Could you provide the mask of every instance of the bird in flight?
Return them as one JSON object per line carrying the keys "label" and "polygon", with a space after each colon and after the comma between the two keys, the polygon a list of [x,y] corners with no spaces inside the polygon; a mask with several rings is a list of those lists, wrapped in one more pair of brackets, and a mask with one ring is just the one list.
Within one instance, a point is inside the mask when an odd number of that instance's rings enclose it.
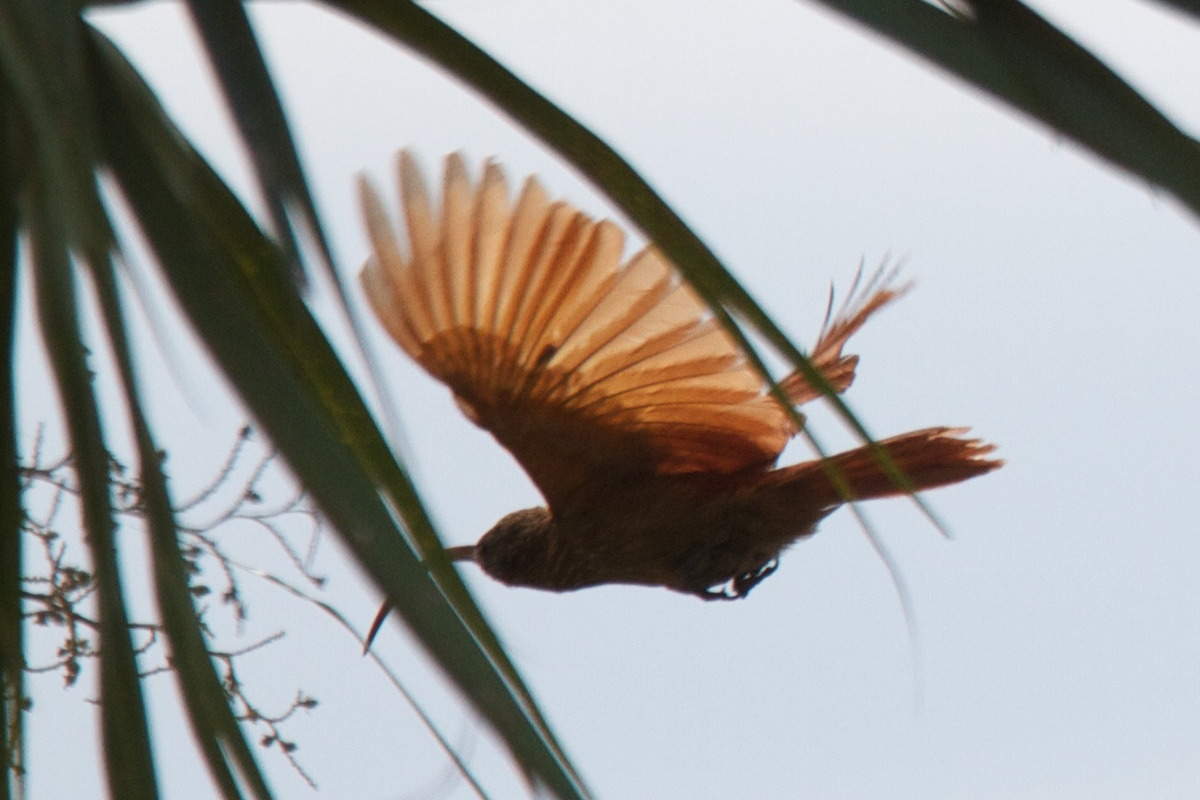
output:
{"label": "bird in flight", "polygon": [[[472,181],[459,154],[446,159],[440,203],[434,204],[413,155],[399,154],[399,183],[407,243],[397,236],[379,195],[364,178],[360,193],[373,252],[360,276],[371,307],[388,334],[425,370],[450,388],[461,410],[512,453],[541,492],[547,505],[507,514],[474,545],[448,548],[452,559],[473,561],[494,579],[509,584],[562,592],[607,583],[659,586],[709,599],[739,599],[775,570],[782,550],[814,532],[819,521],[847,501],[891,496],[953,484],[998,468],[992,445],[967,437],[963,428],[933,427],[878,442],[905,480],[898,481],[869,446],[781,468],[775,462],[798,428],[728,334],[668,260],[651,245],[623,262],[624,233],[611,221],[595,221],[564,201],[552,201],[534,176],[529,178],[513,204],[502,168],[489,160],[478,183]],[[852,383],[859,358],[843,354],[844,345],[872,314],[904,293],[882,273],[851,292],[840,312],[828,315],[809,359],[839,393]],[[797,407],[820,396],[821,392],[795,372],[779,383]]]}

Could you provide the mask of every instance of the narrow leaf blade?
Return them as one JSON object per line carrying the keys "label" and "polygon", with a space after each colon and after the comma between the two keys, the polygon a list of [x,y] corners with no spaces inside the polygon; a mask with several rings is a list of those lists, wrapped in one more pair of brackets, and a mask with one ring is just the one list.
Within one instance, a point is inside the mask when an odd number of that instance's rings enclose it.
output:
{"label": "narrow leaf blade", "polygon": [[24,796],[24,724],[25,720],[24,645],[24,627],[21,598],[23,515],[17,434],[16,391],[17,246],[19,229],[17,202],[18,178],[12,141],[9,135],[10,97],[7,91],[0,90],[0,765],[4,773],[0,780],[0,800]]}
{"label": "narrow leaf blade", "polygon": [[41,331],[54,373],[67,426],[75,471],[78,477],[85,535],[91,557],[99,609],[100,651],[99,657],[101,730],[109,790],[112,797],[150,800],[158,796],[148,725],[124,598],[114,535],[116,526],[110,493],[110,464],[76,310],[76,293],[66,234],[55,226],[57,215],[46,207],[47,198],[35,184],[27,194],[26,212],[30,221],[34,283]]}
{"label": "narrow leaf blade", "polygon": [[[545,731],[531,724],[527,692],[499,670],[480,633],[468,625],[429,570],[443,570],[457,579],[439,548],[426,564],[406,545],[376,488],[391,478],[412,489],[389,453],[391,475],[381,475],[362,444],[371,441],[375,453],[387,453],[386,445],[344,368],[290,282],[276,280],[279,256],[225,186],[170,125],[132,68],[100,34],[95,34],[100,58],[112,75],[104,98],[103,140],[116,177],[137,215],[181,306],[260,423],[363,566],[384,589],[419,640],[508,743],[514,754],[562,797],[582,796],[555,750],[547,748]],[[398,505],[420,512],[415,491]]]}
{"label": "narrow leaf blade", "polygon": [[300,246],[289,217],[289,207],[297,212],[313,234],[328,268],[333,260],[307,184],[284,111],[244,6],[240,0],[189,0],[188,6],[242,136],[249,149],[261,189],[266,199],[275,233],[285,253],[294,279],[303,285],[304,273]]}

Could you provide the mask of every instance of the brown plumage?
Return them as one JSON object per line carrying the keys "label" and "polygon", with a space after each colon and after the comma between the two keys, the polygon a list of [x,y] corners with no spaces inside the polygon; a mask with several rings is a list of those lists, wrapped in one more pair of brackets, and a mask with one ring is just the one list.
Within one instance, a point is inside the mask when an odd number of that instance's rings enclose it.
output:
{"label": "brown plumage", "polygon": [[[449,386],[462,410],[513,454],[540,490],[548,506],[508,514],[473,546],[450,548],[453,557],[474,560],[491,576],[508,584],[562,591],[606,583],[657,585],[707,598],[740,598],[774,569],[779,554],[845,501],[820,459],[777,469],[774,462],[797,430],[725,331],[666,259],[651,246],[622,263],[624,234],[614,223],[593,220],[564,202],[551,202],[535,178],[528,179],[514,207],[501,168],[489,161],[478,185],[473,185],[458,154],[447,158],[440,210],[433,206],[414,158],[402,152],[398,172],[409,246],[402,246],[374,189],[364,180],[361,197],[374,252],[361,277],[372,308],[393,339],[429,373]],[[1003,462],[986,457],[994,447],[944,426],[908,433],[880,442],[916,491],[941,486],[992,471]],[[810,358],[839,392],[853,381],[858,357],[842,354],[847,340],[872,314],[904,292],[879,275],[828,318]],[[831,458],[857,500],[904,494],[866,446]],[[780,383],[797,405],[820,395],[795,373]]]}

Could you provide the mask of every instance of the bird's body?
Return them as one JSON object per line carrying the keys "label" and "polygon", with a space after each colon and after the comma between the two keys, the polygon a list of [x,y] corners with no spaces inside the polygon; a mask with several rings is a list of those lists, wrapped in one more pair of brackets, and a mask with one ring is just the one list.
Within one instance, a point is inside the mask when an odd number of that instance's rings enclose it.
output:
{"label": "bird's body", "polygon": [[[450,387],[463,411],[513,453],[547,499],[547,506],[510,513],[473,546],[449,549],[454,557],[475,560],[491,576],[506,583],[563,592],[609,582],[661,586],[707,598],[743,596],[772,570],[785,547],[814,532],[819,521],[848,499],[868,499],[950,484],[997,468],[1002,462],[985,458],[992,446],[961,436],[963,429],[930,428],[879,442],[908,485],[882,467],[878,453],[867,446],[829,458],[776,469],[775,460],[798,429],[723,329],[665,259],[649,247],[622,265],[623,234],[612,222],[594,222],[564,203],[551,203],[532,178],[512,208],[503,174],[490,162],[479,185],[472,185],[458,156],[448,158],[440,214],[434,210],[413,159],[402,153],[400,175],[409,247],[401,247],[374,192],[364,182],[362,199],[375,251],[362,276],[372,307],[393,338],[430,373]],[[836,318],[830,315],[809,358],[838,392],[853,381],[858,357],[843,355],[843,345],[871,314],[903,293],[883,277],[854,292]],[[821,395],[796,373],[779,382],[797,406]]]}
{"label": "bird's body", "polygon": [[[485,565],[490,575],[506,583],[562,591],[609,583],[661,586],[711,599],[741,597],[771,571],[784,548],[815,532],[818,523],[845,501],[820,460],[779,468],[749,469],[736,473],[667,476],[653,481],[635,480],[595,487],[564,513],[552,516],[545,508],[525,509],[506,516],[467,554]],[[937,428],[913,432],[882,443],[894,459],[912,468],[918,457],[926,463],[962,460],[965,454],[960,430]],[[904,493],[866,447],[833,458],[837,470],[863,499]],[[924,488],[962,478],[957,470],[936,479],[926,470]],[[979,447],[966,442],[971,454]]]}
{"label": "bird's body", "polygon": [[661,586],[704,596],[718,596],[720,586],[730,582],[733,593],[744,593],[769,567],[784,546],[813,531],[818,520],[834,508],[813,508],[809,514],[773,513],[784,508],[781,504],[766,502],[761,484],[767,472],[748,475],[722,476],[676,476],[654,483],[634,482],[595,493],[595,503],[584,502],[554,517],[544,508],[525,509],[506,516],[480,542],[475,556],[490,574],[506,583],[562,591],[609,583]]}

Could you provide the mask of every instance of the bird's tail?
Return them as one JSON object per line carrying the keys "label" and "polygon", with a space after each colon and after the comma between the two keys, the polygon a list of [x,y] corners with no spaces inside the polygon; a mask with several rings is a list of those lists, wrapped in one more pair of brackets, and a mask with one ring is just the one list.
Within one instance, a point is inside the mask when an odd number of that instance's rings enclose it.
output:
{"label": "bird's tail", "polygon": [[979,439],[964,438],[967,428],[936,427],[912,432],[877,442],[899,472],[898,476],[885,467],[874,448],[866,446],[836,455],[825,461],[815,460],[779,470],[774,474],[788,492],[798,492],[824,506],[835,506],[849,500],[862,500],[892,496],[953,484],[995,470],[1003,464],[1003,460],[986,458],[996,447]]}
{"label": "bird's tail", "polygon": [[[853,382],[859,358],[855,355],[846,355],[842,352],[849,340],[873,314],[905,294],[912,285],[908,284],[896,285],[898,269],[886,270],[882,265],[872,277],[864,281],[861,267],[840,310],[833,314],[833,291],[831,286],[828,307],[820,335],[808,358],[813,367],[819,371],[837,393],[845,391]],[[810,384],[800,372],[794,372],[780,381],[780,385],[798,407],[819,397],[823,392]]]}

